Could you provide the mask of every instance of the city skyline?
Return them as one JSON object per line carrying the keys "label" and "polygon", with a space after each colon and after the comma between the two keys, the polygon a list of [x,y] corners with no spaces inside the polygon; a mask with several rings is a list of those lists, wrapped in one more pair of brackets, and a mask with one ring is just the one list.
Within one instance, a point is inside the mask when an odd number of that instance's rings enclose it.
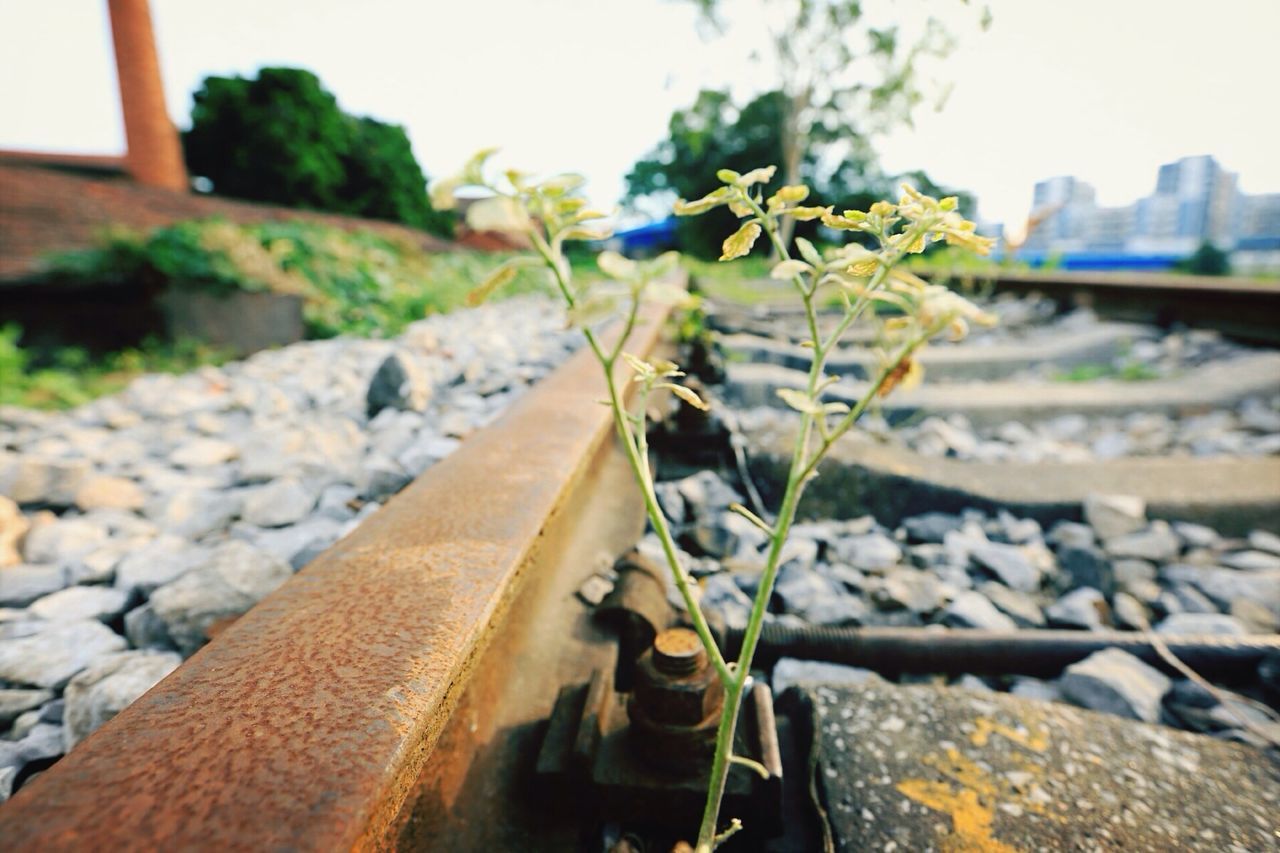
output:
{"label": "city skyline", "polygon": [[[739,103],[774,83],[768,62],[748,60],[759,38],[755,3],[729,2],[734,31],[718,42],[699,38],[693,3],[548,3],[434,7],[374,0],[353,14],[345,3],[230,0],[215,9],[169,0],[152,0],[169,113],[185,126],[192,92],[207,74],[250,74],[263,65],[290,65],[314,69],[347,110],[406,125],[422,166],[434,177],[453,171],[475,148],[502,144],[506,162],[535,170],[585,172],[593,202],[609,206],[619,198],[624,172],[662,138],[672,111],[690,105],[700,88],[731,88]],[[1114,205],[1148,192],[1149,165],[1192,153],[1211,153],[1240,172],[1245,191],[1280,192],[1280,162],[1270,153],[1278,119],[1264,109],[1271,77],[1266,34],[1280,26],[1280,6],[1242,0],[1223,0],[1209,16],[1150,0],[1127,3],[1032,4],[993,0],[991,31],[978,33],[973,8],[909,2],[892,7],[905,22],[935,11],[948,19],[959,40],[956,54],[927,73],[953,86],[944,110],[921,109],[913,123],[876,140],[876,149],[887,172],[922,168],[940,183],[975,192],[982,219],[1009,222],[1025,216],[1034,182],[1054,173],[1083,175],[1099,188],[1099,202]],[[0,147],[116,154],[123,143],[105,13],[100,4],[55,0],[7,8],[0,32],[0,75],[10,82],[0,97]],[[529,51],[531,32],[571,46],[562,51]],[[1209,62],[1203,45],[1232,45],[1232,63]],[[552,91],[541,81],[563,81],[568,88]]]}

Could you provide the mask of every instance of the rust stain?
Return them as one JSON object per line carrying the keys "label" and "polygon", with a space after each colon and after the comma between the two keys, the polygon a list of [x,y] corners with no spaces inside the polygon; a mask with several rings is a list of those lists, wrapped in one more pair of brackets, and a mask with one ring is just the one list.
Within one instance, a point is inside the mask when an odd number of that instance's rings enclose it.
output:
{"label": "rust stain", "polygon": [[[482,654],[507,618],[546,528],[584,477],[595,452],[612,434],[609,411],[593,403],[604,392],[597,362],[584,350],[544,380],[497,421],[432,468],[345,539],[329,549],[75,750],[0,807],[0,845],[8,849],[57,850],[90,846],[103,849],[344,850],[382,848]],[[632,351],[645,354],[659,341],[663,313],[653,311],[634,333]]]}

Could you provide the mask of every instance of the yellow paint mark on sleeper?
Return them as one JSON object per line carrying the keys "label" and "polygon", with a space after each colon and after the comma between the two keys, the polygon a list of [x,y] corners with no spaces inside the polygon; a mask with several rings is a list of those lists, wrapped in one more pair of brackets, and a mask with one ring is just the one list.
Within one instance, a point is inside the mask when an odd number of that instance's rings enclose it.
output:
{"label": "yellow paint mark on sleeper", "polygon": [[975,721],[976,729],[969,737],[975,747],[986,747],[992,733],[999,734],[1012,742],[1035,752],[1044,752],[1049,747],[1049,731],[1043,728],[1034,731],[1029,725],[1023,730],[1001,724],[985,717],[977,717]]}
{"label": "yellow paint mark on sleeper", "polygon": [[983,804],[978,792],[962,787],[955,791],[949,783],[907,778],[896,785],[897,790],[909,798],[930,808],[950,816],[953,824],[953,834],[943,841],[943,849],[951,853],[1017,853],[1016,849],[998,840],[992,835],[993,809]]}

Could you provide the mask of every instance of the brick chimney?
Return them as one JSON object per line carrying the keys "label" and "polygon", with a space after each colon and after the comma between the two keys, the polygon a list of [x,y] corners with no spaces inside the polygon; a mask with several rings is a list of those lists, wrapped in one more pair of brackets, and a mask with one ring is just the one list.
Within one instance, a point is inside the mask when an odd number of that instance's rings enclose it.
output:
{"label": "brick chimney", "polygon": [[127,144],[126,167],[137,183],[185,192],[189,186],[178,134],[167,113],[148,0],[107,0],[114,46]]}

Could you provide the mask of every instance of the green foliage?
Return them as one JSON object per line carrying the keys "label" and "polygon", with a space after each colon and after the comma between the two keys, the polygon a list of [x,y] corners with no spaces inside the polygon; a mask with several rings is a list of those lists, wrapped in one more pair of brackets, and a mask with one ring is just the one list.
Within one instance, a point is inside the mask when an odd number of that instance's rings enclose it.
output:
{"label": "green foliage", "polygon": [[262,68],[256,78],[209,76],[193,97],[192,128],[183,134],[185,157],[191,174],[207,178],[219,194],[245,199],[395,221],[447,235],[451,230],[451,219],[433,210],[425,192],[426,182],[403,127],[345,113],[315,75],[299,68]]}
{"label": "green foliage", "polygon": [[1089,363],[1077,365],[1056,375],[1055,380],[1066,382],[1088,382],[1103,379],[1108,379],[1129,382],[1139,382],[1159,379],[1159,374],[1149,365],[1138,362],[1125,362],[1117,366],[1110,363]]}
{"label": "green foliage", "polygon": [[[391,337],[425,314],[449,311],[462,304],[468,291],[479,281],[494,256],[471,253],[426,253],[413,244],[365,231],[352,232],[313,223],[289,220],[241,226],[221,220],[193,220],[158,229],[145,236],[121,231],[105,235],[98,248],[56,256],[51,262],[49,274],[58,278],[100,282],[144,281],[159,287],[198,288],[221,294],[235,290],[293,293],[304,296],[304,319],[310,337],[330,337],[342,334],[369,337]],[[500,289],[499,296],[546,291],[546,275],[524,269]]]}
{"label": "green foliage", "polygon": [[1230,266],[1229,257],[1227,253],[1219,249],[1210,242],[1206,241],[1202,243],[1192,255],[1177,264],[1177,269],[1192,274],[1210,276],[1225,276],[1230,274]]}
{"label": "green foliage", "polygon": [[40,357],[19,346],[21,330],[15,323],[0,327],[0,404],[45,409],[63,409],[81,405],[97,397],[121,390],[134,378],[143,373],[184,373],[204,364],[219,364],[229,357],[228,353],[191,340],[168,343],[148,340],[141,347],[126,349],[95,358],[79,347],[65,347]]}
{"label": "green foliage", "polygon": [[[643,207],[643,200],[700,199],[720,185],[714,174],[723,165],[742,171],[759,162],[781,162],[784,151],[784,133],[788,104],[781,90],[762,94],[739,109],[726,92],[702,91],[692,106],[674,113],[668,123],[668,136],[633,166],[626,178],[626,202],[633,208]],[[849,128],[822,128],[812,134],[813,143],[799,159],[799,178],[787,182],[812,187],[812,204],[832,205],[837,209],[865,209],[876,200],[891,194],[902,178],[933,196],[957,195],[965,208],[973,207],[972,196],[941,188],[919,170],[894,179],[876,169],[871,151]],[[677,246],[683,253],[702,259],[718,258],[724,233],[737,221],[727,209],[715,208],[706,216],[681,219],[677,225]],[[793,236],[804,236],[812,242],[824,241],[818,220],[796,221]],[[843,152],[833,165],[831,155],[837,148]],[[761,244],[755,254],[764,255],[768,250]]]}

